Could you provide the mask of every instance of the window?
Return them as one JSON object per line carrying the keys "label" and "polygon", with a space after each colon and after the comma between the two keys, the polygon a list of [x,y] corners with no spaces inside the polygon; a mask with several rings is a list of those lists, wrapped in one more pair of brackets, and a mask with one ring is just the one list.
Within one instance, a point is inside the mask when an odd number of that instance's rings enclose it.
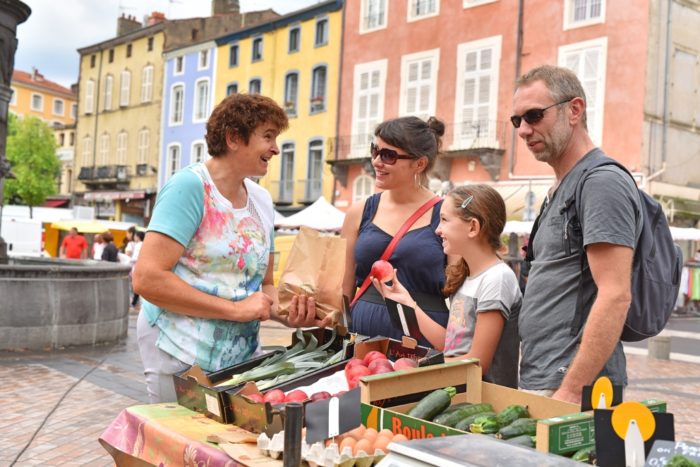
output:
{"label": "window", "polygon": [[70,132],[69,135],[69,147],[73,147],[75,143],[75,134],[74,132]]}
{"label": "window", "polygon": [[471,148],[475,146],[486,147],[497,147],[496,129],[497,111],[497,102],[499,83],[499,70],[501,47],[501,36],[496,36],[458,45],[457,62],[457,80],[454,141],[455,149]]}
{"label": "window", "polygon": [[142,73],[141,101],[143,103],[152,101],[153,87],[153,74],[154,68],[152,65],[148,65],[143,68]]}
{"label": "window", "polygon": [[126,131],[121,131],[117,136],[117,143],[116,156],[118,165],[126,165],[127,161],[127,143],[128,139]]}
{"label": "window", "polygon": [[361,7],[361,20],[360,22],[361,26],[360,31],[361,33],[383,28],[386,28],[386,16],[387,0],[362,0]]}
{"label": "window", "polygon": [[185,67],[184,60],[184,56],[180,56],[175,58],[174,72],[172,73],[175,75],[179,75],[184,73],[184,65]]}
{"label": "window", "polygon": [[413,115],[425,120],[435,114],[436,104],[437,70],[439,62],[439,49],[402,56],[401,75],[402,79],[401,86],[400,115]]}
{"label": "window", "polygon": [[199,52],[198,69],[199,70],[207,69],[209,65],[209,50],[203,50]]}
{"label": "window", "polygon": [[82,141],[82,152],[81,150],[82,158],[82,166],[92,166],[91,161],[92,145],[92,141],[90,136],[85,136]]}
{"label": "window", "polygon": [[195,85],[194,108],[193,121],[202,121],[206,120],[209,114],[209,81],[207,77],[206,79],[198,80]]}
{"label": "window", "polygon": [[229,67],[234,67],[238,66],[239,62],[239,47],[237,44],[235,45],[230,46],[229,51]]}
{"label": "window", "polygon": [[31,97],[31,110],[38,111],[43,111],[44,104],[43,103],[43,96],[39,94],[35,94],[33,93]]}
{"label": "window", "polygon": [[108,111],[106,110],[111,110],[112,106],[113,79],[112,75],[107,75],[105,78],[104,91],[103,98],[104,96],[103,110]]}
{"label": "window", "polygon": [[309,143],[308,168],[308,178],[305,193],[305,197],[307,201],[316,201],[322,194],[323,160],[323,142],[320,140],[315,140]]}
{"label": "window", "polygon": [[64,101],[61,99],[54,99],[53,102],[53,113],[54,115],[63,116],[64,114]]}
{"label": "window", "polygon": [[168,146],[166,167],[165,180],[166,181],[174,174],[180,169],[180,161],[181,149],[179,144],[173,144]]}
{"label": "window", "polygon": [[105,166],[109,163],[110,139],[109,134],[105,133],[101,136],[100,143],[100,154],[99,165]]}
{"label": "window", "polygon": [[284,108],[288,115],[295,116],[297,115],[297,108],[298,86],[298,73],[289,73],[285,79],[285,87]]}
{"label": "window", "polygon": [[485,4],[496,2],[498,0],[463,0],[463,8],[466,8],[473,7]]}
{"label": "window", "polygon": [[671,53],[670,73],[668,77],[669,87],[668,103],[670,111],[670,118],[677,122],[681,122],[691,126],[695,125],[700,119],[700,94],[698,90],[700,70],[697,52],[690,49],[684,49],[675,44]]}
{"label": "window", "polygon": [[383,119],[383,113],[387,60],[382,60],[356,65],[354,72],[354,93],[351,150],[353,157],[366,156],[370,142],[372,141],[374,128]]}
{"label": "window", "polygon": [[121,71],[120,102],[120,106],[128,106],[130,99],[130,80],[131,74],[128,70]]}
{"label": "window", "polygon": [[602,38],[568,45],[560,47],[558,61],[559,65],[571,69],[578,77],[584,89],[586,96],[586,116],[588,132],[594,143],[598,146],[602,145],[604,99],[605,89],[605,77],[607,46],[607,38]]}
{"label": "window", "polygon": [[314,41],[315,46],[320,46],[328,44],[329,25],[327,17],[322,19],[320,19],[316,22],[315,39],[315,43]]}
{"label": "window", "polygon": [[255,79],[251,79],[249,83],[249,87],[248,92],[250,94],[260,94],[261,92],[261,80],[257,78]]}
{"label": "window", "polygon": [[94,53],[90,58],[90,67],[93,68],[96,66],[96,56]]}
{"label": "window", "polygon": [[182,124],[183,120],[184,96],[184,85],[177,85],[172,88],[171,92],[170,101],[170,124],[175,125]]}
{"label": "window", "polygon": [[262,37],[258,37],[253,39],[252,46],[252,62],[258,61],[262,59],[263,47],[263,41]]}
{"label": "window", "polygon": [[147,40],[147,51],[152,51],[154,46],[154,39],[153,37],[149,37]]}
{"label": "window", "polygon": [[126,49],[126,56],[127,58],[131,57],[132,53],[132,44],[127,44]]}
{"label": "window", "polygon": [[374,186],[374,182],[371,176],[365,175],[361,175],[355,178],[353,183],[352,202],[362,201],[373,194]]}
{"label": "window", "polygon": [[192,147],[191,158],[190,158],[192,163],[199,163],[205,161],[206,157],[205,145],[201,142],[195,142]]}
{"label": "window", "polygon": [[226,90],[226,95],[228,96],[238,92],[238,83],[236,83],[234,82],[227,85]]}
{"label": "window", "polygon": [[114,49],[110,49],[108,52],[108,62],[111,63],[114,61]]}
{"label": "window", "polygon": [[425,18],[435,16],[439,14],[438,7],[439,9],[439,0],[408,0],[408,21],[411,21]]}
{"label": "window", "polygon": [[77,104],[75,103],[74,102],[71,106],[71,116],[73,119],[77,118]]}
{"label": "window", "polygon": [[95,85],[94,80],[90,79],[86,83],[86,88],[84,106],[85,104],[84,111],[87,114],[91,114],[94,110],[94,95]]}
{"label": "window", "polygon": [[144,128],[139,131],[138,138],[138,151],[137,149],[138,164],[143,164],[147,163],[150,143],[150,133],[148,129]]}
{"label": "window", "polygon": [[294,144],[288,143],[282,145],[281,153],[279,190],[278,203],[290,203],[293,201],[294,175],[294,163],[295,149]]}
{"label": "window", "polygon": [[289,29],[289,37],[288,52],[291,53],[296,52],[300,50],[300,38],[301,30],[299,26],[296,26]]}
{"label": "window", "polygon": [[61,132],[59,135],[59,147],[63,147],[65,143],[65,133]]}
{"label": "window", "polygon": [[605,0],[565,0],[564,5],[564,30],[601,23],[605,22]]}
{"label": "window", "polygon": [[311,112],[319,112],[325,110],[326,92],[326,66],[319,66],[313,69],[312,76],[311,109]]}
{"label": "window", "polygon": [[13,88],[11,88],[11,96],[10,105],[16,105],[17,103],[17,91]]}

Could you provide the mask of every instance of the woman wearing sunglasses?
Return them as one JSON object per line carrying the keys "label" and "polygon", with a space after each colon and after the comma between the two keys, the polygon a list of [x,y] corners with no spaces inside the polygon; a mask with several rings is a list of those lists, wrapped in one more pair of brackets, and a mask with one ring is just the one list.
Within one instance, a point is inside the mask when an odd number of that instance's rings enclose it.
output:
{"label": "woman wearing sunglasses", "polygon": [[[354,297],[358,286],[368,277],[373,263],[380,258],[390,242],[407,219],[435,195],[426,188],[428,171],[433,167],[440,147],[445,124],[432,116],[427,122],[412,116],[387,120],[376,127],[370,149],[372,166],[375,172],[375,187],[379,192],[369,197],[366,201],[354,204],[348,211],[341,234],[347,241],[346,269],[343,288],[343,293],[350,298]],[[397,276],[429,317],[444,328],[447,324],[449,313],[442,290],[444,286],[446,261],[441,242],[435,231],[439,222],[441,201],[414,222],[399,242],[388,260],[398,272]],[[375,287],[367,287],[351,309],[352,331],[367,336],[385,336],[400,339],[403,333],[392,325],[384,300]],[[423,338],[418,343],[431,347],[430,342]]]}

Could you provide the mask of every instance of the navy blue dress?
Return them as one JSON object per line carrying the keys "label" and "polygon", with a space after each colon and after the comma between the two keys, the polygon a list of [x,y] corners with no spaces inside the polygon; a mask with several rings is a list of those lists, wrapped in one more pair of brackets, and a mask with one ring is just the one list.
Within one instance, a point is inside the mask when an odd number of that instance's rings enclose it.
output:
{"label": "navy blue dress", "polygon": [[[449,312],[441,290],[444,286],[446,259],[443,251],[441,239],[434,233],[440,221],[439,215],[442,200],[433,207],[430,225],[408,231],[398,243],[388,262],[397,270],[397,275],[400,281],[429,316],[443,327],[447,326]],[[373,263],[379,259],[393,237],[378,227],[372,222],[377,210],[381,193],[377,193],[368,198],[365,204],[357,240],[354,249],[356,286],[360,286],[369,273]],[[351,309],[351,331],[368,336],[383,336],[401,339],[403,332],[392,325],[386,306],[381,301],[381,297],[371,284],[367,290]],[[433,347],[425,338],[420,338],[419,345]]]}

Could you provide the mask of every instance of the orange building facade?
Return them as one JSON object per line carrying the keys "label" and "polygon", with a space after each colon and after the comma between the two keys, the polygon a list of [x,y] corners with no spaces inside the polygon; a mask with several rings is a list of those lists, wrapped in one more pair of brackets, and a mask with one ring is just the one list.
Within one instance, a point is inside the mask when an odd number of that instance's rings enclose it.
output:
{"label": "orange building facade", "polygon": [[39,118],[52,126],[75,124],[76,119],[77,101],[77,95],[69,89],[55,82],[45,79],[43,75],[35,69],[30,73],[19,70],[14,70],[11,85],[13,93],[9,107],[9,111],[20,117],[33,116]]}
{"label": "orange building facade", "polygon": [[550,166],[536,161],[521,142],[509,121],[515,79],[528,70],[544,63],[570,67],[582,81],[587,95],[589,133],[596,144],[635,173],[640,183],[663,167],[650,136],[654,125],[663,119],[650,96],[659,94],[659,83],[648,78],[664,66],[664,53],[648,51],[654,45],[669,40],[676,43],[674,28],[668,36],[656,25],[665,23],[665,7],[650,5],[647,0],[565,0],[561,1],[537,0],[405,0],[359,0],[346,3],[344,30],[339,121],[335,160],[331,162],[336,180],[334,203],[341,210],[374,192],[373,175],[369,159],[369,146],[376,123],[403,115],[436,116],[446,123],[442,157],[432,172],[431,189],[476,182],[493,184],[505,198],[510,219],[531,219],[554,178]]}

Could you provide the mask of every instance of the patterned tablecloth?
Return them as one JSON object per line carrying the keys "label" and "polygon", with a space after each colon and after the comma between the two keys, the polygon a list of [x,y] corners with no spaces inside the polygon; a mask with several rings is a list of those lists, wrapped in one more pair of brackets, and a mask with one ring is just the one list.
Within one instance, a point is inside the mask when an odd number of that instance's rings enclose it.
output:
{"label": "patterned tablecloth", "polygon": [[240,429],[231,425],[224,425],[174,403],[133,406],[123,410],[102,434],[99,441],[114,458],[119,466],[128,465],[132,466],[150,464],[158,466],[183,465],[188,466],[205,466],[212,467],[221,466],[230,467],[244,465],[235,461],[213,443],[207,442],[207,436],[219,434]]}

